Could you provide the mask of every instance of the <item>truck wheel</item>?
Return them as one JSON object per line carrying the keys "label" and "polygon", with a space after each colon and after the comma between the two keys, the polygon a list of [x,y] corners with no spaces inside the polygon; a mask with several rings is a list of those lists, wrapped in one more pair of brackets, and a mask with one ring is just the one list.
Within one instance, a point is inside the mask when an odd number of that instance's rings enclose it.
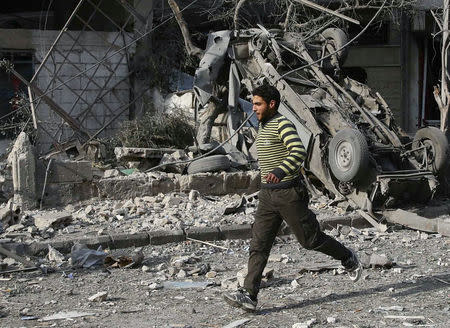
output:
{"label": "truck wheel", "polygon": [[[321,34],[329,44],[331,44],[335,51],[339,49],[343,46],[348,42],[348,38],[346,34],[342,29],[336,28],[326,28]],[[348,53],[348,48],[346,47],[338,51],[335,55],[340,65],[344,63]],[[325,62],[331,64],[331,58],[328,58]],[[324,55],[327,55],[331,52],[328,52]]]}
{"label": "truck wheel", "polygon": [[192,174],[204,172],[214,172],[226,170],[230,169],[230,161],[227,156],[223,155],[215,155],[207,157],[192,161],[187,169],[187,174]]}
{"label": "truck wheel", "polygon": [[342,182],[351,182],[360,180],[367,171],[369,162],[369,152],[366,139],[360,131],[350,128],[346,128],[346,129],[339,131],[332,139],[329,145],[328,162],[331,170],[336,179]]}
{"label": "truck wheel", "polygon": [[412,148],[415,149],[421,147],[423,147],[415,152],[417,160],[421,163],[425,163],[425,158],[426,160],[428,169],[437,174],[443,172],[447,167],[449,155],[449,145],[446,137],[442,131],[435,127],[426,127],[418,130],[413,140]]}

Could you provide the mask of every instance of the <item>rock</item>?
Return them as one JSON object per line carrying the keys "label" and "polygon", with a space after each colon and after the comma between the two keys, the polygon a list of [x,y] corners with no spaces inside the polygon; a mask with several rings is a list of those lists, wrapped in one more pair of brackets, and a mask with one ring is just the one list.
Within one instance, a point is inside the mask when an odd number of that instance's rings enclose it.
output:
{"label": "rock", "polygon": [[200,195],[199,191],[195,190],[191,190],[189,193],[189,201],[193,201],[197,200],[200,196]]}
{"label": "rock", "polygon": [[9,226],[6,230],[6,232],[11,232],[20,231],[24,229],[26,227],[22,224],[16,224]]}
{"label": "rock", "polygon": [[292,286],[290,287],[296,288],[300,286],[300,285],[296,279],[292,280],[292,281],[290,285]]}
{"label": "rock", "polygon": [[120,176],[122,175],[120,171],[116,169],[109,169],[104,172],[103,178],[111,178],[115,177]]}
{"label": "rock", "polygon": [[[160,169],[166,172],[177,173],[183,173],[185,169],[188,165],[190,163],[178,163],[180,162],[184,162],[189,160],[190,159],[183,150],[178,150],[170,154],[167,153],[163,155],[160,161],[159,165],[165,164],[169,164],[169,165],[164,166]],[[171,164],[169,163],[177,163],[175,164]]]}
{"label": "rock", "polygon": [[167,208],[171,207],[176,206],[182,203],[182,199],[179,197],[167,196],[163,199],[162,204]]}
{"label": "rock", "polygon": [[143,265],[142,268],[143,273],[144,272],[148,272],[152,270],[151,269],[149,266]]}
{"label": "rock", "polygon": [[89,205],[85,208],[84,212],[86,212],[84,213],[88,215],[93,213],[94,211],[93,207],[91,206],[93,205]]}
{"label": "rock", "polygon": [[177,273],[177,278],[185,278],[187,275],[186,271],[182,269]]}
{"label": "rock", "polygon": [[338,320],[334,317],[327,317],[327,323],[331,324],[335,324],[337,321]]}
{"label": "rock", "polygon": [[88,300],[91,302],[102,302],[106,300],[108,296],[108,293],[106,292],[99,292],[89,297]]}
{"label": "rock", "polygon": [[13,258],[5,257],[7,258],[3,259],[3,264],[4,262],[7,266],[11,266],[16,264],[17,263],[16,260],[12,259]]}
{"label": "rock", "polygon": [[148,287],[148,289],[152,290],[156,290],[164,288],[163,287],[162,285],[155,282],[151,283]]}
{"label": "rock", "polygon": [[205,277],[209,279],[214,278],[217,276],[217,272],[213,271],[210,271],[206,273]]}
{"label": "rock", "polygon": [[225,289],[234,290],[236,290],[239,286],[237,279],[234,277],[230,278],[228,278],[221,281],[221,287]]}
{"label": "rock", "polygon": [[72,215],[68,212],[59,212],[53,213],[49,212],[40,214],[40,215],[34,217],[34,225],[40,230],[45,230],[51,227],[57,227],[63,225],[67,225],[71,223],[73,219]]}
{"label": "rock", "polygon": [[13,199],[11,199],[7,202],[6,206],[0,209],[0,224],[4,227],[2,228],[6,228],[11,225],[17,224],[20,222],[21,218],[21,207],[16,203],[15,203]]}
{"label": "rock", "polygon": [[292,328],[308,328],[315,324],[318,321],[314,318],[302,323],[295,323],[293,326],[292,324]]}
{"label": "rock", "polygon": [[49,249],[47,256],[48,260],[52,262],[55,262],[59,264],[63,262],[65,259],[64,255],[60,253],[60,252],[50,245],[48,245],[48,249]]}

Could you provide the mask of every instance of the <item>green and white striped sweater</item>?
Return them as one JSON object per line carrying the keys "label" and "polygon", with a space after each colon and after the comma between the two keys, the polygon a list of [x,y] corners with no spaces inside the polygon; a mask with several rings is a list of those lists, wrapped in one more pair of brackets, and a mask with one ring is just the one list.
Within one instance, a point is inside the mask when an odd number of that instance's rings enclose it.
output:
{"label": "green and white striped sweater", "polygon": [[[257,150],[261,173],[262,188],[278,189],[279,188],[288,188],[298,183],[300,173],[300,169],[306,157],[306,151],[293,123],[279,113],[277,113],[266,122],[259,124],[259,128],[256,143]],[[265,177],[269,173],[273,173],[280,179],[280,183],[266,183]]]}

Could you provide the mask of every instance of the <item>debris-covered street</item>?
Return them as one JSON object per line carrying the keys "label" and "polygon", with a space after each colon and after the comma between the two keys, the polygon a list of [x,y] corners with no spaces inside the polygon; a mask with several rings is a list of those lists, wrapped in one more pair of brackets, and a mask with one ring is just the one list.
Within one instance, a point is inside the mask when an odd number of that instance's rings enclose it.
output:
{"label": "debris-covered street", "polygon": [[[254,315],[226,306],[221,293],[228,288],[235,288],[243,277],[248,249],[248,240],[214,241],[220,248],[189,241],[142,248],[144,261],[135,268],[109,268],[75,269],[64,260],[54,273],[44,275],[40,272],[18,273],[1,279],[3,327],[62,326],[91,327],[223,327],[241,319],[244,327],[388,327],[411,326],[448,327],[450,314],[449,239],[439,235],[403,230],[386,233],[379,233],[370,228],[356,229],[342,226],[329,232],[361,253],[365,268],[362,279],[354,284],[337,268],[337,264],[322,256],[300,249],[296,241],[286,236],[277,239],[270,259],[258,310]],[[115,257],[122,255],[131,256],[140,249],[127,249],[110,252]],[[100,297],[89,300],[97,293],[105,293]]]}

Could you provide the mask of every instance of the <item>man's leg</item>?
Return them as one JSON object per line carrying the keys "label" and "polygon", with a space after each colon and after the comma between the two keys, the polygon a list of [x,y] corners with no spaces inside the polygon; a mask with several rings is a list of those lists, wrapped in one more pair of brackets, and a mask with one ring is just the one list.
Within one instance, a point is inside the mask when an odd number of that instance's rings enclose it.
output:
{"label": "man's leg", "polygon": [[333,238],[327,235],[320,230],[320,226],[315,214],[308,208],[309,197],[305,188],[299,187],[294,187],[279,191],[273,199],[279,209],[280,213],[291,229],[300,243],[304,248],[318,251],[328,255],[335,259],[343,261],[347,259],[352,255],[351,251],[344,246],[339,242]]}
{"label": "man's leg", "polygon": [[224,298],[226,302],[233,306],[242,308],[247,311],[255,311],[257,303],[257,295],[259,291],[261,281],[262,273],[266,265],[272,245],[281,224],[282,220],[279,214],[275,211],[271,202],[271,198],[270,191],[264,189],[259,192],[259,201],[258,208],[255,214],[255,221],[252,228],[252,238],[250,246],[248,266],[248,272],[244,282],[244,288],[232,293],[224,293]]}
{"label": "man's leg", "polygon": [[262,189],[259,194],[259,202],[257,210],[255,214],[255,220],[252,229],[252,237],[250,245],[248,265],[248,272],[244,282],[244,287],[255,300],[259,290],[263,271],[265,267],[274,241],[282,221],[282,219],[278,212],[274,207],[272,203],[272,196],[273,190]]}

